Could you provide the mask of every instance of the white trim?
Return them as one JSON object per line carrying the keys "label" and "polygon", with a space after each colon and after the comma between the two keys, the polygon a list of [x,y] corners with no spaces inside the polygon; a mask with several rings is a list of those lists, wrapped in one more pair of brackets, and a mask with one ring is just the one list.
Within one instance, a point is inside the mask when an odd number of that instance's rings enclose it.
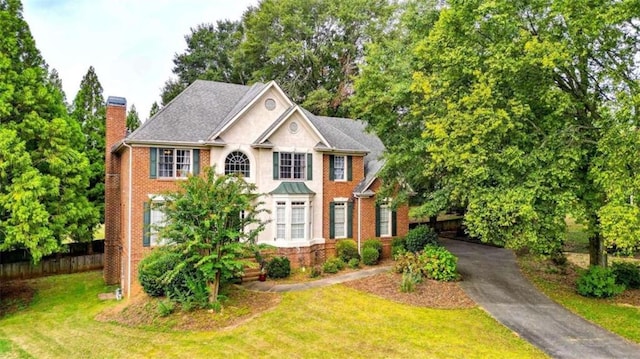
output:
{"label": "white trim", "polygon": [[[302,118],[311,129],[314,134],[318,137],[325,146],[331,148],[329,143],[320,132],[313,124],[297,104],[277,125],[265,134],[260,135],[259,139],[263,140],[259,143],[262,143],[267,140],[285,123],[289,120],[294,113],[299,113]],[[256,139],[254,143],[258,140]]]}
{"label": "white trim", "polygon": [[333,202],[347,202],[351,199],[347,197],[335,197],[334,199],[333,197]]}
{"label": "white trim", "polygon": [[281,96],[285,99],[289,107],[293,105],[293,103],[280,87],[279,87],[275,81],[270,81],[251,101],[245,106],[221,129],[208,138],[208,140],[214,139],[218,137],[223,133],[230,127],[237,122],[238,118],[245,114],[269,89],[274,88],[278,91]]}

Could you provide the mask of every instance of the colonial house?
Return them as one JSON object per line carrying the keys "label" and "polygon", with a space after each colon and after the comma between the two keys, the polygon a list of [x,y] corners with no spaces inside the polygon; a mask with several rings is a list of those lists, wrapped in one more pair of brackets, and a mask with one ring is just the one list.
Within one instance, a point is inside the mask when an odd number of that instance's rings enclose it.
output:
{"label": "colonial house", "polygon": [[218,173],[241,173],[246,180],[256,185],[271,214],[263,214],[269,222],[257,242],[277,246],[279,254],[288,256],[294,268],[320,264],[335,254],[335,242],[342,238],[352,238],[360,245],[368,238],[380,238],[383,242],[383,256],[389,257],[391,238],[405,235],[408,229],[408,209],[406,205],[394,211],[388,206],[376,204],[376,190],[381,186],[376,176],[382,165],[380,157],[384,147],[379,138],[366,132],[364,123],[350,119],[316,116],[291,101],[275,82],[249,86],[198,80],[135,131],[126,134],[126,99],[119,97],[109,97],[107,101],[106,142],[106,230],[104,278],[109,283],[120,284],[125,295],[136,294],[141,288],[137,281],[137,265],[142,258],[162,242],[153,229],[155,224],[162,223],[163,215],[149,204],[164,192],[178,189],[178,183],[190,175],[198,175],[205,166],[214,166]]}

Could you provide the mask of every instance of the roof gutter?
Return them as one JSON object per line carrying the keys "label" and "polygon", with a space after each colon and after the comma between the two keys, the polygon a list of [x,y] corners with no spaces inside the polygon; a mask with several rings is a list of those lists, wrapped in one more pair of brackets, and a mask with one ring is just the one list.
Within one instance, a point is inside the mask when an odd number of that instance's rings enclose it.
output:
{"label": "roof gutter", "polygon": [[227,143],[216,141],[203,141],[201,140],[196,142],[192,141],[162,141],[140,140],[128,140],[126,145],[122,139],[111,147],[111,152],[116,153],[120,151],[123,147],[131,147],[131,145],[159,146],[167,146],[178,147],[182,146],[187,147],[208,147],[215,146],[224,147]]}

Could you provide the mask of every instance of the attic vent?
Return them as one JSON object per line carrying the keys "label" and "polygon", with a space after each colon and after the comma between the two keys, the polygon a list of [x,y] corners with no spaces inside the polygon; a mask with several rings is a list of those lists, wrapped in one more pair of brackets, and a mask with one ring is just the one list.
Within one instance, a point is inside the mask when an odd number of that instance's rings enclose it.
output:
{"label": "attic vent", "polygon": [[270,98],[269,98],[265,100],[265,108],[270,111],[274,110],[276,107],[276,103],[274,99]]}
{"label": "attic vent", "polygon": [[288,127],[290,133],[297,133],[299,128],[297,122],[291,122]]}

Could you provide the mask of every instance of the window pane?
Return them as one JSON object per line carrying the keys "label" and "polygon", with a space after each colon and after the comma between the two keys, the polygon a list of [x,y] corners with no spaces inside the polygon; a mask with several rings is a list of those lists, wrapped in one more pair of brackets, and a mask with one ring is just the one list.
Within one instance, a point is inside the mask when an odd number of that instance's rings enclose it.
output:
{"label": "window pane", "polygon": [[298,153],[295,154],[294,167],[294,177],[292,178],[299,179],[305,179],[306,167],[305,165],[306,161],[306,154]]}
{"label": "window pane", "polygon": [[384,236],[386,236],[390,235],[390,209],[386,207],[381,207],[380,210],[380,234]]}
{"label": "window pane", "polygon": [[334,159],[334,179],[339,180],[344,180],[345,178],[345,157],[343,156],[335,156]]}
{"label": "window pane", "polygon": [[191,150],[176,150],[176,169],[177,177],[186,177],[190,173],[191,159]]}
{"label": "window pane", "polygon": [[157,208],[152,208],[150,214],[150,245],[155,246],[164,244],[162,238],[159,237],[159,232],[161,228],[165,226],[165,217],[164,212]]}
{"label": "window pane", "polygon": [[338,238],[346,237],[345,226],[346,213],[345,208],[345,203],[336,203],[334,207],[334,222],[335,236]]}
{"label": "window pane", "polygon": [[279,202],[277,203],[276,212],[276,238],[281,239],[285,238],[285,228],[286,224],[285,211],[285,203],[283,202]]}
{"label": "window pane", "polygon": [[250,176],[250,166],[248,157],[243,153],[239,151],[234,151],[228,155],[225,161],[225,174],[241,173],[245,178]]}
{"label": "window pane", "polygon": [[174,150],[166,148],[159,148],[158,175],[160,177],[174,177]]}
{"label": "window pane", "polygon": [[280,178],[287,179],[288,179],[292,178],[292,168],[293,164],[292,153],[280,153]]}
{"label": "window pane", "polygon": [[304,202],[292,202],[291,233],[292,239],[304,239],[305,237],[304,233],[305,223],[305,211]]}

